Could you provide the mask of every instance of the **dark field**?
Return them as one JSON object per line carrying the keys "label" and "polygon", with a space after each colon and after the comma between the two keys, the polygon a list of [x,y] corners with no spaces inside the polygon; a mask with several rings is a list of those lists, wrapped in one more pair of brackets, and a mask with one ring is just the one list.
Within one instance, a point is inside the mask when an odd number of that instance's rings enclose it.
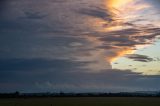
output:
{"label": "dark field", "polygon": [[67,97],[65,98],[36,98],[18,99],[0,99],[0,106],[160,106],[160,98],[149,98],[131,97],[71,97],[67,98]]}

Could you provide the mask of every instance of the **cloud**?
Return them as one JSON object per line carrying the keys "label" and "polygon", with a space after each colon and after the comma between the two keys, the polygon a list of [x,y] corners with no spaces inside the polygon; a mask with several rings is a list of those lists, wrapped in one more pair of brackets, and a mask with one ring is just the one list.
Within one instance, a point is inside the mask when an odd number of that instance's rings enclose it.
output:
{"label": "cloud", "polygon": [[72,0],[65,1],[67,0],[52,0],[52,2],[57,3],[62,3],[67,2]]}
{"label": "cloud", "polygon": [[[31,91],[51,91],[55,90],[72,91],[120,91],[124,89],[126,90],[153,89],[159,89],[158,81],[159,83],[159,76],[144,76],[139,73],[134,73],[130,70],[111,69],[111,60],[124,55],[129,51],[135,50],[137,45],[141,45],[152,44],[155,38],[159,35],[160,31],[159,27],[149,24],[142,25],[136,23],[140,22],[136,19],[136,21],[131,20],[127,21],[117,18],[118,14],[114,14],[106,7],[99,4],[103,3],[105,2],[94,0],[44,0],[34,0],[30,1],[22,0],[21,1],[17,0],[11,1],[7,0],[2,8],[4,9],[0,13],[1,18],[0,23],[0,91],[9,91],[14,90]],[[149,62],[153,61],[150,57],[138,55],[127,57],[136,61]],[[141,22],[145,20],[142,19]]]}
{"label": "cloud", "polygon": [[[54,81],[49,80],[45,82],[37,82],[36,85],[38,88],[45,89],[51,89],[55,91],[59,91],[60,90],[68,92],[74,91],[77,92],[95,92],[99,91],[104,92],[111,91],[109,92],[127,91],[142,90],[146,90],[146,87],[151,90],[156,89],[160,86],[156,85],[155,86],[155,81],[158,81],[159,79],[158,77],[150,76],[143,76],[138,73],[133,73],[129,70],[121,70],[115,69],[111,70],[105,70],[100,73],[85,73],[81,72],[67,73],[64,75],[66,76],[61,79],[55,81],[58,81],[58,83]],[[151,83],[144,83],[145,80],[147,80]],[[152,84],[152,88],[151,86]]]}
{"label": "cloud", "polygon": [[46,17],[48,15],[41,14],[40,12],[36,12],[26,11],[25,13],[26,17],[24,18],[29,19],[41,19]]}
{"label": "cloud", "polygon": [[[83,66],[88,63],[86,62],[79,62],[68,60],[49,59],[40,59],[36,58],[38,59],[1,59],[0,62],[0,69],[2,72],[5,71],[29,71],[27,72],[34,71],[39,71],[43,70],[42,71],[46,70],[57,71],[55,70],[61,71],[59,70],[64,71],[66,71],[64,70],[69,71],[70,69],[68,68],[74,68],[79,67],[80,69],[80,66]],[[75,71],[77,70],[72,70]],[[76,65],[73,65],[74,64]]]}
{"label": "cloud", "polygon": [[135,61],[144,62],[150,62],[154,61],[154,59],[149,57],[150,56],[136,54],[130,54],[132,55],[127,55],[126,57]]}
{"label": "cloud", "polygon": [[113,21],[112,15],[109,11],[105,10],[107,9],[99,8],[94,7],[96,8],[92,8],[86,9],[88,8],[84,9],[81,9],[78,11],[80,14],[89,16],[102,19],[109,22]]}
{"label": "cloud", "polygon": [[152,42],[155,38],[159,36],[160,30],[160,28],[156,27],[156,28],[148,26],[148,28],[141,28],[141,26],[138,30],[138,28],[133,28],[135,27],[132,28],[119,30],[117,31],[113,31],[102,34],[100,34],[104,36],[100,37],[100,40],[105,42],[108,43],[106,42],[113,43],[111,42],[115,43],[111,45],[115,45],[114,44],[117,46],[129,46],[134,47],[136,45],[143,45],[147,44],[152,43]]}

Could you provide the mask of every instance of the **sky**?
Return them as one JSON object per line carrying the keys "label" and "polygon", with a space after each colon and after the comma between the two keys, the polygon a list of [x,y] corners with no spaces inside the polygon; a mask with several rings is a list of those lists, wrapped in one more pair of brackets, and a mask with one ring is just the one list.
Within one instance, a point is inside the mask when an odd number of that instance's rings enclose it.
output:
{"label": "sky", "polygon": [[0,92],[12,92],[16,91],[25,92],[61,92],[59,91],[68,92],[103,92],[146,91],[159,91],[160,89],[160,42],[160,12],[159,14],[160,6],[160,0],[0,0]]}

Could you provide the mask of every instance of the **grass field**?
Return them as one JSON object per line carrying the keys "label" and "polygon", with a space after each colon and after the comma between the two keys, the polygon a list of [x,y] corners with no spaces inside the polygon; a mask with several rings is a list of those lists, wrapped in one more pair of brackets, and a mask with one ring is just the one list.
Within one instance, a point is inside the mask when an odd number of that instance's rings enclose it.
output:
{"label": "grass field", "polygon": [[133,97],[76,97],[78,98],[71,97],[67,98],[67,97],[65,98],[37,98],[19,99],[0,99],[0,106],[160,106],[160,98],[143,98],[137,97],[139,98]]}

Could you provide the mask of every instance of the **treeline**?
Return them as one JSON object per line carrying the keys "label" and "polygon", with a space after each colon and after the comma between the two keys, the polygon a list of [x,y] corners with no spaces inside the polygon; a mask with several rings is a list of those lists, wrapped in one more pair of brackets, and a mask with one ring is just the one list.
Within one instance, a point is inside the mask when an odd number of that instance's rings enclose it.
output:
{"label": "treeline", "polygon": [[42,97],[160,97],[160,92],[155,92],[157,93],[153,92],[149,93],[145,92],[146,93],[142,92],[128,92],[112,93],[62,93],[64,92],[56,93],[25,93],[16,92],[12,93],[0,93],[0,98],[26,98],[37,97],[41,98]]}

